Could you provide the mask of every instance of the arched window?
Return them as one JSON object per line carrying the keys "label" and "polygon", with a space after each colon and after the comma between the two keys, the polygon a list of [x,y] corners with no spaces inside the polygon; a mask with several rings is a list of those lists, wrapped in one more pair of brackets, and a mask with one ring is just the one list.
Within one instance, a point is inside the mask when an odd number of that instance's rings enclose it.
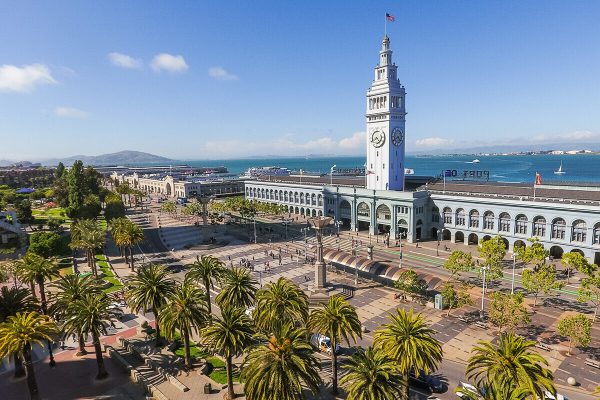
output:
{"label": "arched window", "polygon": [[556,239],[563,240],[565,239],[566,225],[566,221],[562,218],[555,218],[552,223],[551,230],[552,228],[552,239]]}
{"label": "arched window", "polygon": [[321,194],[319,194],[318,197],[318,206],[321,207],[323,206],[323,198]]}
{"label": "arched window", "polygon": [[370,209],[367,203],[363,202],[362,202],[358,204],[357,209],[357,215],[359,216],[366,217],[370,217]]}
{"label": "arched window", "polygon": [[304,204],[304,193],[300,193],[300,204]]}
{"label": "arched window", "polygon": [[573,222],[572,229],[571,240],[577,242],[586,242],[587,236],[587,225],[584,221],[580,220],[577,220]]}
{"label": "arched window", "polygon": [[593,244],[597,244],[596,245],[600,244],[600,223],[598,223],[594,226],[593,233]]}
{"label": "arched window", "polygon": [[315,206],[316,204],[316,195],[313,193],[311,196],[311,205]]}
{"label": "arched window", "polygon": [[479,228],[479,217],[480,215],[478,210],[471,210],[469,214],[469,226],[472,228]]}
{"label": "arched window", "polygon": [[539,237],[543,237],[545,236],[546,226],[546,220],[543,216],[539,216],[534,218],[533,225],[533,236]]}
{"label": "arched window", "polygon": [[489,211],[488,211],[484,213],[484,229],[487,230],[494,230],[494,223],[495,217],[493,212]]}
{"label": "arched window", "polygon": [[459,226],[464,226],[465,224],[465,213],[464,209],[458,209],[456,212],[456,225]]}
{"label": "arched window", "polygon": [[445,207],[443,211],[443,215],[444,223],[447,224],[452,224],[453,216],[453,214],[451,208],[447,207]]}
{"label": "arched window", "polygon": [[289,195],[287,191],[285,191],[284,194],[284,200],[285,202],[289,202]]}
{"label": "arched window", "polygon": [[391,220],[391,212],[388,206],[384,204],[382,204],[377,207],[377,219],[382,220]]}
{"label": "arched window", "polygon": [[528,220],[526,216],[524,215],[518,215],[515,219],[515,233],[517,234],[521,234],[526,235],[527,233],[527,228]]}

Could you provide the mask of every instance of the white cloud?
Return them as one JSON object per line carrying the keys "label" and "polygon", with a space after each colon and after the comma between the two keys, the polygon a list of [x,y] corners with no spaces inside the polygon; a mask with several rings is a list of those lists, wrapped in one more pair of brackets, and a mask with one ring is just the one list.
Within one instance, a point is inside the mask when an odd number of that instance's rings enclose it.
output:
{"label": "white cloud", "polygon": [[451,139],[447,139],[436,137],[429,137],[431,138],[427,138],[416,140],[415,145],[421,147],[437,147],[446,146],[451,144],[455,141]]}
{"label": "white cloud", "polygon": [[155,55],[150,65],[153,70],[158,71],[164,70],[171,72],[182,72],[186,71],[189,67],[186,62],[183,56],[179,55],[173,55],[165,53]]}
{"label": "white cloud", "polygon": [[89,113],[85,111],[76,108],[60,106],[54,109],[54,112],[56,116],[63,118],[71,118],[78,119],[85,118],[89,116]]}
{"label": "white cloud", "polygon": [[19,67],[12,65],[4,65],[0,66],[0,92],[30,92],[38,86],[53,84],[58,82],[53,78],[49,68],[45,65],[41,64],[32,64]]}
{"label": "white cloud", "polygon": [[143,62],[139,59],[134,58],[128,55],[116,52],[112,52],[108,54],[109,61],[115,66],[123,68],[132,69],[138,69],[143,66]]}
{"label": "white cloud", "polygon": [[238,80],[239,78],[238,76],[227,71],[222,67],[218,66],[216,66],[208,69],[208,75],[214,79],[227,81],[228,80]]}
{"label": "white cloud", "polygon": [[349,150],[364,149],[366,145],[366,132],[356,132],[350,137],[341,139],[339,142],[339,147]]}
{"label": "white cloud", "polygon": [[587,142],[600,140],[600,133],[593,132],[588,130],[580,130],[578,131],[574,131],[557,134],[550,135],[546,134],[539,134],[531,138],[529,142],[542,143],[551,143]]}

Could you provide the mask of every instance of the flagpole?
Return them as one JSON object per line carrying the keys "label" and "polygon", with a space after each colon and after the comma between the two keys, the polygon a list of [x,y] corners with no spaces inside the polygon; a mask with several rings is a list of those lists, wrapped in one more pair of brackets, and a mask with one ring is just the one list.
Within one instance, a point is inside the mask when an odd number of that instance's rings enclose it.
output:
{"label": "flagpole", "polygon": [[387,36],[387,13],[384,17],[384,37]]}

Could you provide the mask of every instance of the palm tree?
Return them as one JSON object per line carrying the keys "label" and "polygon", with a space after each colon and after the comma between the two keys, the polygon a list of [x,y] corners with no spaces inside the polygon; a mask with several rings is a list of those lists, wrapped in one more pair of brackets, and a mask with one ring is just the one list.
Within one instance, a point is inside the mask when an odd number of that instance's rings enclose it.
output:
{"label": "palm tree", "polygon": [[223,277],[225,270],[223,263],[215,257],[211,256],[203,256],[200,258],[197,257],[195,262],[190,265],[190,269],[186,275],[195,280],[195,281],[204,285],[206,299],[206,303],[208,307],[208,313],[209,319],[212,318],[212,311],[210,295],[210,290],[214,288],[214,282],[219,280]]}
{"label": "palm tree", "polygon": [[[40,292],[41,308],[43,314],[48,315],[46,294],[45,287],[45,281],[50,280],[58,275],[58,266],[55,259],[48,259],[33,253],[28,253],[19,261],[21,278],[27,282],[37,283]],[[53,367],[56,363],[55,362],[53,353],[52,342],[48,340],[47,344],[49,355],[49,365]],[[32,290],[35,291],[34,287]]]}
{"label": "palm tree", "polygon": [[220,293],[216,296],[216,302],[223,308],[241,307],[246,308],[252,305],[254,302],[257,289],[257,282],[248,270],[243,268],[234,268],[225,272],[222,281],[223,286]]}
{"label": "palm tree", "polygon": [[106,234],[100,227],[95,220],[89,219],[81,219],[72,225],[71,230],[71,248],[76,249],[81,249],[85,250],[88,264],[96,278],[98,277],[95,258],[95,254],[96,250],[104,246],[106,238]]}
{"label": "palm tree", "polygon": [[163,265],[152,264],[138,270],[136,274],[128,283],[128,290],[126,293],[126,299],[131,308],[138,314],[140,311],[147,312],[151,310],[154,314],[156,322],[156,346],[160,346],[160,339],[159,314],[162,307],[174,290],[175,284],[174,280],[169,278],[167,269]]}
{"label": "palm tree", "polygon": [[394,400],[402,397],[402,380],[396,366],[396,362],[387,356],[380,348],[368,347],[366,350],[359,348],[342,368],[349,371],[340,381],[348,393],[348,400]]}
{"label": "palm tree", "polygon": [[95,352],[98,369],[98,373],[95,379],[105,379],[108,375],[104,363],[100,341],[101,334],[107,334],[106,327],[111,324],[116,315],[110,308],[111,300],[104,292],[97,294],[85,294],[79,299],[75,301],[67,308],[64,322],[63,323],[63,329],[66,335],[84,333],[91,334]]}
{"label": "palm tree", "polygon": [[0,324],[0,359],[11,355],[16,358],[23,358],[26,371],[27,371],[27,384],[31,400],[36,400],[40,399],[31,356],[32,347],[36,344],[41,345],[43,341],[50,341],[54,335],[58,334],[58,329],[55,323],[47,316],[41,315],[34,311],[28,312],[19,312],[15,315],[8,318],[7,321]]}
{"label": "palm tree", "polygon": [[42,309],[43,313],[47,315],[47,302],[45,290],[45,282],[59,275],[57,263],[54,259],[48,259],[33,253],[27,253],[19,262],[19,273],[22,279],[27,282],[32,282],[37,284],[39,289]]}
{"label": "palm tree", "polygon": [[[59,321],[63,319],[69,306],[74,302],[81,299],[86,294],[100,294],[102,289],[91,275],[84,276],[76,274],[64,276],[59,280],[51,284],[51,288],[56,289],[50,296],[51,302],[50,313]],[[78,339],[79,349],[76,355],[81,356],[87,354],[85,347],[85,332],[76,332]]]}
{"label": "palm tree", "polygon": [[183,283],[177,284],[163,308],[160,317],[163,328],[168,338],[173,338],[178,330],[183,337],[185,357],[185,363],[188,368],[192,367],[190,351],[190,333],[197,332],[204,325],[207,320],[207,310],[203,292],[195,286],[191,279],[186,277]]}
{"label": "palm tree", "polygon": [[125,258],[125,262],[129,263],[128,255],[126,249],[126,241],[125,234],[126,226],[129,220],[125,217],[121,217],[112,219],[108,225],[108,229],[110,233],[115,244],[119,248],[121,256]]}
{"label": "palm tree", "polygon": [[[28,289],[12,287],[14,288],[2,287],[0,291],[0,323],[6,322],[9,317],[15,315],[19,312],[35,311],[38,307],[37,302]],[[13,355],[15,367],[14,377],[17,378],[25,375],[25,371],[23,367],[22,360],[18,355],[14,354]]]}
{"label": "palm tree", "polygon": [[341,295],[336,295],[329,298],[329,302],[312,311],[310,315],[308,324],[310,328],[317,332],[326,334],[331,339],[332,353],[332,391],[335,396],[338,391],[337,357],[336,348],[343,339],[349,346],[351,338],[355,343],[357,337],[362,338],[361,329],[361,325],[355,308],[348,303]]}
{"label": "palm tree", "polygon": [[268,333],[274,332],[277,327],[285,324],[302,325],[306,323],[308,318],[308,296],[295,284],[291,280],[281,277],[275,282],[267,284],[264,288],[258,291],[256,295],[256,307],[253,313],[253,319],[257,327]]}
{"label": "palm tree", "polygon": [[478,393],[475,393],[471,390],[462,387],[458,387],[455,392],[460,395],[462,399],[469,400],[525,400],[530,398],[529,392],[524,389],[516,389],[516,390],[506,386],[498,387],[493,384],[484,384]]}
{"label": "palm tree", "polygon": [[375,334],[375,345],[381,347],[386,354],[397,363],[399,371],[403,378],[404,393],[401,399],[408,399],[409,393],[408,376],[412,370],[416,375],[422,370],[426,375],[436,370],[442,359],[442,347],[440,342],[433,337],[435,331],[428,326],[424,318],[419,314],[414,315],[412,309],[408,312],[402,309],[397,309],[397,313],[389,316],[390,323],[383,325]]}
{"label": "palm tree", "polygon": [[525,389],[529,396],[536,396],[543,399],[545,390],[556,395],[552,372],[545,367],[549,364],[543,357],[533,350],[535,346],[535,342],[527,340],[512,333],[502,333],[496,345],[482,340],[473,350],[474,354],[469,360],[466,371],[468,378],[473,380],[479,387],[485,384],[501,388],[507,388],[511,390]]}
{"label": "palm tree", "polygon": [[276,399],[281,400],[296,400],[305,397],[302,392],[303,387],[308,387],[313,394],[317,393],[322,381],[319,375],[320,366],[311,345],[307,340],[308,335],[305,328],[295,327],[291,324],[284,324],[276,327],[276,333],[268,337],[262,334],[260,343],[251,350],[245,360],[242,369],[242,376],[245,394],[248,400]]}
{"label": "palm tree", "polygon": [[133,247],[139,243],[143,242],[144,238],[143,230],[139,226],[130,220],[126,226],[124,234],[125,238],[125,242],[129,250],[130,259],[131,265],[131,270],[134,271],[134,264]]}
{"label": "palm tree", "polygon": [[235,307],[222,309],[221,317],[214,320],[213,324],[206,327],[201,331],[201,337],[202,341],[207,348],[225,358],[226,363],[227,381],[227,399],[233,399],[235,395],[233,390],[232,361],[233,357],[240,356],[243,352],[252,342],[253,329],[251,320],[245,313],[244,308]]}

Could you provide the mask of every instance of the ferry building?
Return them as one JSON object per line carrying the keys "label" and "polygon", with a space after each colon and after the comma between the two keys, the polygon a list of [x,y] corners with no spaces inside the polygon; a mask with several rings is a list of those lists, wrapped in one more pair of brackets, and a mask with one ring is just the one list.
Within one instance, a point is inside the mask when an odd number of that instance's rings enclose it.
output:
{"label": "ferry building", "polygon": [[405,175],[405,106],[406,92],[397,75],[397,66],[393,63],[389,37],[384,36],[379,54],[379,61],[374,70],[374,78],[366,96],[366,143],[367,163],[364,177],[320,176],[291,176],[263,177],[245,181],[245,197],[250,200],[282,204],[291,213],[310,216],[331,216],[340,226],[353,231],[368,231],[372,234],[388,234],[392,240],[402,238],[409,242],[435,240],[444,240],[472,245],[496,235],[502,235],[509,250],[530,244],[527,239],[537,237],[553,257],[560,258],[564,252],[580,251],[589,261],[600,264],[600,184],[553,183],[536,185],[473,181],[444,181],[440,179]]}

